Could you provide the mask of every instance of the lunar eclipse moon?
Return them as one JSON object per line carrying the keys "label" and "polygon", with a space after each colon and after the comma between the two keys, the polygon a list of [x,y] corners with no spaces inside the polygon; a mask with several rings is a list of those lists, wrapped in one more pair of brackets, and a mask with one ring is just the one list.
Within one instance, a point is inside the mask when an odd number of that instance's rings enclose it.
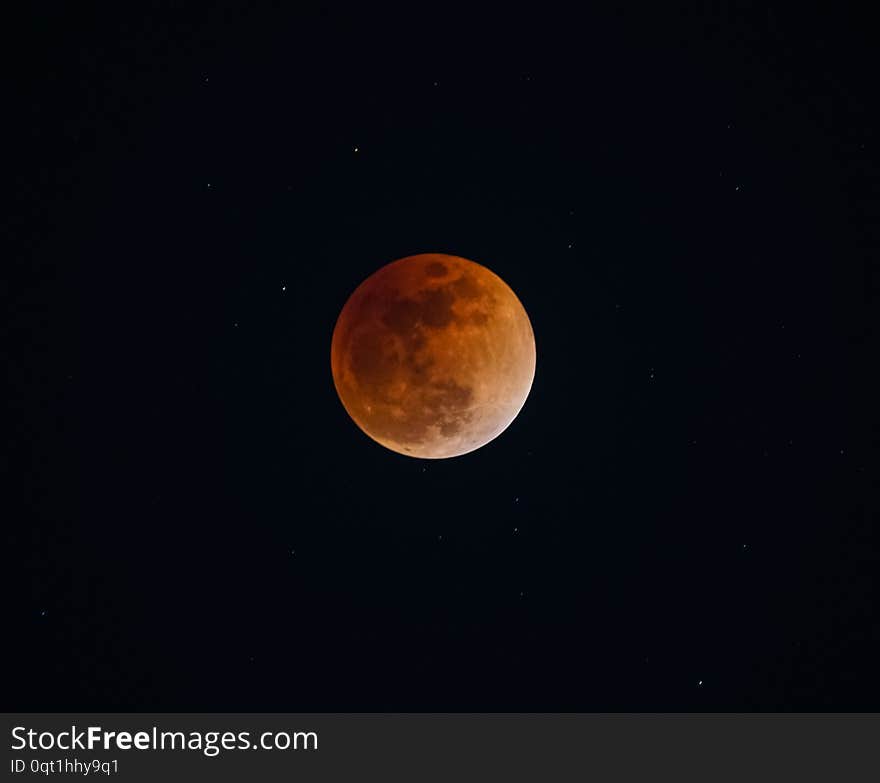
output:
{"label": "lunar eclipse moon", "polygon": [[535,375],[536,351],[533,330],[523,305],[505,282],[486,267],[465,258],[442,254],[420,254],[399,259],[377,270],[355,289],[340,313],[332,336],[331,367],[335,386],[344,407],[356,424],[372,439],[395,452],[416,458],[439,459],[462,455],[484,446],[507,429],[524,405]]}

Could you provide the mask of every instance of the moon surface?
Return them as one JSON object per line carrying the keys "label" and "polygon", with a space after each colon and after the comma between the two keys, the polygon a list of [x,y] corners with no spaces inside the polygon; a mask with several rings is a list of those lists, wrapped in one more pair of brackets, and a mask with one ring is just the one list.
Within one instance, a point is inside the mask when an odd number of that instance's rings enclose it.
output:
{"label": "moon surface", "polygon": [[442,459],[469,453],[494,439],[508,427],[524,405],[534,379],[536,359],[534,334],[526,311],[512,290],[490,269],[464,258],[442,254],[422,254],[402,258],[379,269],[358,286],[343,307],[333,333],[331,349],[332,376],[342,404],[355,423],[372,439],[395,452],[417,458]]}

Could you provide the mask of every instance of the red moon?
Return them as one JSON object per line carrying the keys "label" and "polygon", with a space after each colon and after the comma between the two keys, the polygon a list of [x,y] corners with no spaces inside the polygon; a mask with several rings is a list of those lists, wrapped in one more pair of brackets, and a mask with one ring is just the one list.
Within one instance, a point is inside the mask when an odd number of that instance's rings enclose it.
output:
{"label": "red moon", "polygon": [[511,423],[524,405],[534,379],[536,359],[534,334],[525,309],[512,290],[490,269],[464,258],[442,254],[422,254],[399,259],[379,269],[356,288],[341,311],[333,333],[331,349],[332,376],[342,404],[355,423],[372,439],[396,453],[418,458],[435,459],[454,457],[476,450],[501,434]]}

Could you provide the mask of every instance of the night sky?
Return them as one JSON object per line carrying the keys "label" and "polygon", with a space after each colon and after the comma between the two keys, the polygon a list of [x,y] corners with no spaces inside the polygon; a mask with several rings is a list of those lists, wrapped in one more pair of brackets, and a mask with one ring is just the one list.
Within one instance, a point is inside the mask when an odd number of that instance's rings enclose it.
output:
{"label": "night sky", "polygon": [[[6,117],[13,207],[4,212],[4,338],[12,419],[3,471],[11,476],[3,525],[14,584],[3,633],[13,681],[3,702],[14,710],[650,710],[843,710],[880,708],[878,589],[877,335],[880,168],[874,29],[860,13],[753,4],[623,5],[556,16],[538,5],[491,15],[415,3],[406,15],[277,4],[37,4],[16,27]],[[407,459],[372,442],[350,420],[334,391],[328,354],[334,321],[353,288],[384,263],[424,251],[459,255],[485,264],[512,286],[530,315],[537,346],[537,376],[523,411],[506,432],[476,453],[444,461]]]}

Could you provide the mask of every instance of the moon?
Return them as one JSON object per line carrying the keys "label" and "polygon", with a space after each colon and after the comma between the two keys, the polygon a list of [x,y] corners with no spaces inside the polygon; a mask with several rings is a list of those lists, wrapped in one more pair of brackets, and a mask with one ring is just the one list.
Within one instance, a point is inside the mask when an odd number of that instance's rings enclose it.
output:
{"label": "moon", "polygon": [[474,451],[498,437],[513,421],[525,403],[535,376],[536,350],[532,327],[525,309],[510,287],[487,267],[461,257],[432,253],[405,257],[380,268],[357,287],[341,310],[332,336],[331,367],[334,384],[344,408],[361,430],[376,442],[399,454],[424,459],[447,459]]}

